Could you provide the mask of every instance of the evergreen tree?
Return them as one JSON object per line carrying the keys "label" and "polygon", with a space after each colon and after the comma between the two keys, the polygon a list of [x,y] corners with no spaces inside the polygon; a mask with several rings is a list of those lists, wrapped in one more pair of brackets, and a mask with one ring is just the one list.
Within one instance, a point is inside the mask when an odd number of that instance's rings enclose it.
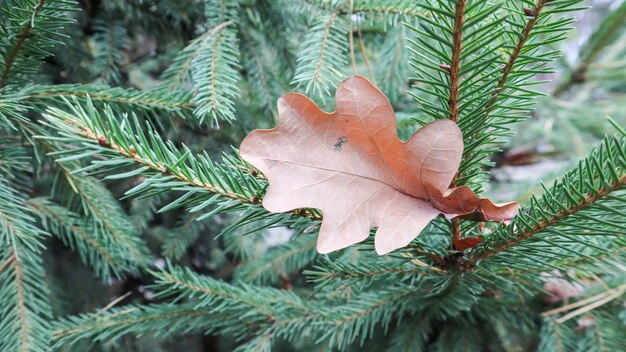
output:
{"label": "evergreen tree", "polygon": [[[623,103],[626,91],[625,41],[626,3],[614,1],[605,17],[586,9],[583,0],[189,0],[185,1],[101,0],[0,0],[0,351],[339,350],[449,351],[623,351],[626,347],[626,135]],[[465,147],[462,163],[453,183],[503,199],[512,194],[525,205],[511,224],[437,218],[408,246],[382,257],[373,252],[373,238],[330,255],[318,255],[314,246],[323,214],[314,208],[274,215],[261,206],[268,183],[263,175],[241,159],[236,148],[249,130],[274,126],[277,116],[276,101],[283,92],[300,90],[331,111],[336,84],[356,72],[367,77],[385,92],[397,112],[399,136],[407,137],[433,119],[453,119],[463,131]],[[543,177],[551,182],[492,182],[502,164],[561,152],[577,161],[561,174]],[[600,17],[572,62],[561,56],[561,44],[584,11]],[[541,140],[557,150],[512,151],[508,146],[514,131],[520,131],[513,143],[537,145],[537,128],[555,131]],[[455,248],[454,240],[478,237],[482,243],[467,249]],[[546,76],[558,72],[556,83],[546,84]],[[553,89],[552,97],[537,99]]]}

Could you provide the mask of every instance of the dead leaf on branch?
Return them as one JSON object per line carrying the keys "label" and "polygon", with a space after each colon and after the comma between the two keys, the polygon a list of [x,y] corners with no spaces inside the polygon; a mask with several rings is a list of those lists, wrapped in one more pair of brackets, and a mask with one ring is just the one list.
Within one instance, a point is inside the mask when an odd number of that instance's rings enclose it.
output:
{"label": "dead leaf on branch", "polygon": [[486,221],[510,220],[517,213],[518,203],[495,204],[487,199],[480,199],[466,186],[448,189],[459,167],[463,150],[462,134],[456,123],[449,120],[437,120],[421,128],[406,142],[401,142],[397,135],[395,114],[387,98],[373,84],[363,77],[355,76],[341,82],[336,91],[336,112],[326,113],[307,97],[297,93],[287,93],[278,100],[279,120],[277,128],[266,130],[255,130],[244,139],[240,149],[242,157],[266,175],[270,184],[262,204],[269,212],[285,212],[300,208],[318,208],[324,214],[317,245],[319,253],[328,253],[365,240],[373,226],[378,228],[375,237],[375,249],[381,255],[408,245],[439,213],[448,218],[460,217]]}

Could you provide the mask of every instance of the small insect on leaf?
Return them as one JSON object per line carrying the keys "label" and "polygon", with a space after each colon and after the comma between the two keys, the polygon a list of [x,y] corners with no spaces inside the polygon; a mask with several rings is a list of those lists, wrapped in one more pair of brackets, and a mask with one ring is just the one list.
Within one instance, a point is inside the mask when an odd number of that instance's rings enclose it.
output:
{"label": "small insect on leaf", "polygon": [[345,137],[340,137],[337,143],[334,144],[334,149],[338,151],[341,151],[342,145],[347,142],[347,138]]}
{"label": "small insect on leaf", "polygon": [[468,216],[480,221],[494,221],[509,220],[517,214],[518,203],[495,204],[489,200],[478,198],[469,187],[448,188],[459,167],[463,151],[463,136],[457,124],[449,120],[438,120],[424,126],[406,142],[401,142],[397,135],[395,114],[387,98],[373,84],[363,77],[355,76],[341,82],[336,91],[336,112],[325,113],[312,101],[302,94],[288,93],[278,100],[279,126],[270,130],[256,130],[249,134],[241,144],[241,156],[267,176],[269,187],[261,202],[269,212],[285,212],[301,208],[318,208],[324,213],[317,246],[319,253],[326,253],[350,246],[367,238],[372,227],[378,227],[375,237],[375,249],[381,255],[407,245],[440,213],[448,218]]}

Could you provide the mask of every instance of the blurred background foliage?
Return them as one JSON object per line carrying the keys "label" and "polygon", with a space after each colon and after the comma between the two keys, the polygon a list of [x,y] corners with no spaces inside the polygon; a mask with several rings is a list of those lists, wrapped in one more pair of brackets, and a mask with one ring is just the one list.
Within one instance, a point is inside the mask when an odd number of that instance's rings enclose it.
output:
{"label": "blurred background foliage", "polygon": [[[17,102],[27,104],[36,121],[45,107],[65,105],[64,98],[84,103],[88,95],[97,109],[108,104],[114,113],[131,112],[155,126],[157,134],[181,146],[219,158],[222,152],[230,153],[251,129],[273,126],[277,120],[276,99],[287,91],[302,91],[328,110],[333,110],[333,89],[340,80],[356,72],[376,82],[397,110],[399,134],[407,139],[428,117],[408,92],[417,92],[409,47],[416,33],[409,29],[427,11],[409,1],[251,0],[230,1],[192,0],[82,0],[77,3],[58,1],[67,22],[50,32],[52,42],[37,44],[49,52],[41,65],[28,62],[39,53],[35,49],[17,62],[25,65],[17,74],[2,78],[0,105],[10,111]],[[300,273],[311,268],[316,257],[314,236],[301,236],[290,242],[294,230],[271,228],[273,218],[259,228],[258,223],[241,224],[241,213],[221,213],[206,221],[196,221],[205,211],[188,213],[184,206],[165,212],[157,211],[185,193],[179,191],[138,199],[123,198],[126,191],[142,182],[135,177],[98,183],[94,178],[60,177],[65,171],[43,156],[51,151],[46,143],[32,138],[42,132],[28,122],[19,122],[22,134],[0,134],[0,153],[16,163],[0,163],[0,170],[26,170],[31,177],[20,182],[29,190],[29,205],[45,228],[56,236],[46,238],[43,259],[52,315],[58,318],[119,306],[161,303],[167,299],[154,286],[156,276],[146,271],[166,268],[171,261],[213,278],[272,286],[293,291],[306,298],[314,287]],[[611,116],[621,127],[626,125],[626,5],[620,0],[591,0],[582,2],[592,8],[572,13],[577,19],[567,40],[551,44],[564,54],[555,64],[554,73],[540,73],[539,79],[547,81],[537,89],[546,94],[537,104],[531,118],[513,126],[515,137],[493,158],[487,195],[495,199],[528,201],[531,193],[541,193],[540,181],[549,184],[615,130],[606,117]],[[501,338],[498,342],[479,340],[469,330],[433,327],[417,316],[406,318],[391,341],[377,329],[367,349],[389,346],[412,350],[435,332],[441,337],[430,345],[434,350],[451,351],[453,343],[488,345],[490,350],[533,350],[539,343],[532,317],[515,317],[527,322],[514,335],[504,322],[489,326],[490,316],[464,312],[462,316]],[[236,333],[223,335],[210,329],[172,337],[163,332],[176,323],[165,321],[160,325],[115,339],[117,332],[88,335],[82,340],[60,339],[59,350],[146,351],[228,351],[240,345]],[[122,272],[100,264],[67,233],[77,230],[74,223],[64,225],[62,220],[84,218],[83,230],[116,234],[138,252],[113,251],[113,258],[124,262]],[[33,1],[2,1],[3,16],[17,14]],[[15,42],[11,30],[28,22],[28,15],[15,23],[4,19],[5,44]],[[294,343],[299,350],[326,350],[328,346],[303,337]],[[358,255],[357,249],[348,249],[339,256],[347,262]],[[78,320],[59,323],[61,331],[83,324]],[[275,350],[292,350],[293,344],[274,342]],[[15,125],[15,117],[7,113],[3,118]],[[237,231],[218,235],[237,223]],[[223,26],[216,35],[206,35],[218,26]],[[33,152],[21,147],[31,140]],[[136,237],[146,244],[131,244]],[[65,206],[52,206],[47,198]],[[12,52],[1,52],[5,60]]]}

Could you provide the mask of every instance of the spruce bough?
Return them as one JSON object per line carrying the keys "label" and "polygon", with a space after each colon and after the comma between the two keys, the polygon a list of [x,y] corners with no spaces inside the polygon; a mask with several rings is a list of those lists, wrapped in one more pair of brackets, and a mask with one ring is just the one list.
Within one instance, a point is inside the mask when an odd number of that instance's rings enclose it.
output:
{"label": "spruce bough", "polygon": [[[0,351],[183,349],[256,350],[455,350],[621,350],[626,345],[625,328],[626,133],[620,115],[608,121],[613,125],[581,160],[553,181],[538,184],[535,195],[523,197],[521,211],[509,224],[437,218],[418,237],[387,256],[374,255],[374,233],[362,242],[326,256],[317,253],[314,246],[325,214],[318,209],[297,209],[274,214],[261,207],[269,185],[264,174],[241,158],[236,147],[251,129],[275,126],[277,98],[286,91],[302,91],[329,112],[334,88],[343,78],[360,73],[379,83],[397,113],[399,135],[406,137],[433,120],[452,120],[461,130],[464,146],[460,166],[450,187],[469,187],[479,195],[487,189],[494,158],[536,108],[536,101],[548,88],[540,81],[559,57],[558,44],[564,40],[582,1],[374,0],[335,1],[193,0],[191,5],[165,0],[147,6],[135,1],[8,0],[0,6],[0,238]],[[564,68],[555,92],[561,97],[573,96],[570,105],[586,99],[577,91],[612,89],[603,104],[618,104],[620,91],[609,84],[594,85],[603,67],[614,68],[625,16],[622,6],[599,24],[582,49],[579,63]],[[547,100],[536,111],[540,118],[544,108],[560,101]]]}

